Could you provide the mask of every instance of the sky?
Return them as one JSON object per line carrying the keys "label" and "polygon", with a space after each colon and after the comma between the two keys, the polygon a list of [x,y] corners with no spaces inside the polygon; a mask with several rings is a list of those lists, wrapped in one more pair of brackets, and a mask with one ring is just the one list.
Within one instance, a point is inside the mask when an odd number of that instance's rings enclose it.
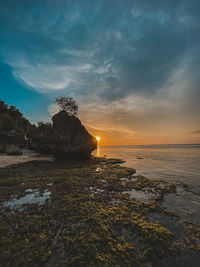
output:
{"label": "sky", "polygon": [[58,96],[67,96],[74,97],[79,102],[79,116],[86,127],[93,135],[101,136],[101,145],[126,145],[149,144],[200,143],[200,0],[169,0],[165,1],[157,0],[95,0],[42,0],[0,0],[0,98],[10,105],[14,105],[33,123],[40,121],[50,121],[53,114],[57,112],[57,108],[54,103],[54,98]]}

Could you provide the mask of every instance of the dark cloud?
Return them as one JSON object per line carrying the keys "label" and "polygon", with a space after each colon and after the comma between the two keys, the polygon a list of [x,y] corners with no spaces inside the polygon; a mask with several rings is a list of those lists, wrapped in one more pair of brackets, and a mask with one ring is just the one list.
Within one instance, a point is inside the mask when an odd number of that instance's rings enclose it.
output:
{"label": "dark cloud", "polygon": [[[23,78],[23,67],[12,62],[13,55],[18,55],[29,64],[37,68],[38,64],[61,66],[76,66],[82,64],[91,64],[93,69],[88,73],[74,75],[73,79],[80,79],[81,84],[76,83],[77,94],[95,91],[103,100],[113,100],[122,98],[134,92],[139,92],[149,94],[156,92],[164,85],[171,75],[187,54],[193,50],[200,51],[198,47],[200,20],[197,10],[200,10],[200,1],[164,1],[129,1],[125,4],[120,1],[103,1],[99,2],[91,1],[28,1],[11,1],[1,1],[1,26],[0,35],[2,39],[1,50],[6,62],[19,71],[19,77]],[[106,69],[99,71],[102,66]]]}
{"label": "dark cloud", "polygon": [[200,130],[194,130],[196,131],[191,131],[190,134],[200,134]]}

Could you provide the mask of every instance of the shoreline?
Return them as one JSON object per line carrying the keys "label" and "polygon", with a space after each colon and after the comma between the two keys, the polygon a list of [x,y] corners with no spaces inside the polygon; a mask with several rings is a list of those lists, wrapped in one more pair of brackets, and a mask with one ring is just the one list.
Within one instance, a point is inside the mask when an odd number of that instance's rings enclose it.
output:
{"label": "shoreline", "polygon": [[[88,262],[87,266],[96,265],[145,266],[159,266],[162,261],[163,266],[192,266],[196,267],[200,259],[200,228],[198,224],[191,220],[184,214],[179,214],[170,208],[174,203],[169,200],[182,190],[187,190],[184,184],[171,183],[161,180],[151,180],[143,176],[137,176],[134,169],[119,165],[124,161],[116,159],[94,158],[84,162],[61,162],[33,161],[10,166],[0,169],[1,237],[2,248],[1,261],[7,264],[44,264],[49,267],[61,264],[70,265],[83,265]],[[166,205],[166,199],[168,199],[168,207]]]}
{"label": "shoreline", "polygon": [[24,163],[36,160],[41,161],[53,161],[53,155],[49,155],[41,154],[32,150],[28,149],[22,149],[22,155],[8,155],[5,153],[0,153],[0,168],[5,168],[3,167],[11,166],[17,164]]}

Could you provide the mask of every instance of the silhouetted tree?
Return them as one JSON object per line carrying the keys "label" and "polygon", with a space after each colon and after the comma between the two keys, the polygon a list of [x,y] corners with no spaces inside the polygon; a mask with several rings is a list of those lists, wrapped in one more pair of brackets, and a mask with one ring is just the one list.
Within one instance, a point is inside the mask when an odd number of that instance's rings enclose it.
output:
{"label": "silhouetted tree", "polygon": [[38,126],[39,127],[35,128],[34,133],[33,135],[38,136],[52,136],[52,135],[54,132],[53,125],[50,123],[49,122],[45,123],[41,121],[39,123],[38,121]]}
{"label": "silhouetted tree", "polygon": [[13,118],[15,120],[22,118],[23,115],[22,114],[15,106],[10,106],[8,111],[11,118]]}
{"label": "silhouetted tree", "polygon": [[65,111],[71,116],[78,116],[78,105],[75,99],[74,99],[70,97],[56,97],[55,102],[55,103],[59,106],[60,110],[64,110]]}
{"label": "silhouetted tree", "polygon": [[8,111],[8,106],[4,101],[0,99],[0,113],[7,113]]}
{"label": "silhouetted tree", "polygon": [[33,130],[34,130],[34,126],[25,118],[24,118],[22,113],[14,106],[8,106],[4,101],[0,99],[0,133],[5,132],[3,133],[8,133],[9,131],[14,130],[18,133],[22,135],[27,134],[25,135],[30,135]]}
{"label": "silhouetted tree", "polygon": [[14,129],[15,125],[14,121],[10,118],[8,114],[4,113],[5,114],[1,114],[0,123],[0,131],[4,131],[6,132],[10,131]]}

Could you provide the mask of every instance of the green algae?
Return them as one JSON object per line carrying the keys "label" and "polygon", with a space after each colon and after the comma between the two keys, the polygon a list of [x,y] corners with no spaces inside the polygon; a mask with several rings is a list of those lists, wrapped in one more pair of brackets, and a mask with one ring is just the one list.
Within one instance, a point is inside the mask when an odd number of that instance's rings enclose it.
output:
{"label": "green algae", "polygon": [[[162,205],[162,197],[149,201],[138,202],[122,192],[133,189],[138,190],[151,189],[161,196],[177,190],[174,185],[155,180],[149,180],[142,176],[133,177],[135,170],[117,165],[122,161],[114,159],[95,158],[88,161],[82,162],[31,162],[17,165],[0,170],[0,201],[1,205],[0,224],[0,261],[3,266],[35,266],[39,265],[56,266],[142,266],[147,262],[154,265],[159,258],[163,258],[176,252],[177,246],[174,242],[173,233],[159,222],[153,223],[148,219],[148,214],[154,212],[164,212],[170,216],[173,216]],[[50,199],[43,204],[24,204],[22,209],[14,209],[4,206],[5,201],[14,198],[20,198],[26,195],[26,189],[37,189],[42,195],[47,189],[51,192]],[[198,242],[192,243],[188,241],[188,245],[198,247]],[[122,183],[121,178],[126,177],[127,181]],[[130,231],[130,236],[123,234]],[[138,239],[140,244],[138,247]]]}

